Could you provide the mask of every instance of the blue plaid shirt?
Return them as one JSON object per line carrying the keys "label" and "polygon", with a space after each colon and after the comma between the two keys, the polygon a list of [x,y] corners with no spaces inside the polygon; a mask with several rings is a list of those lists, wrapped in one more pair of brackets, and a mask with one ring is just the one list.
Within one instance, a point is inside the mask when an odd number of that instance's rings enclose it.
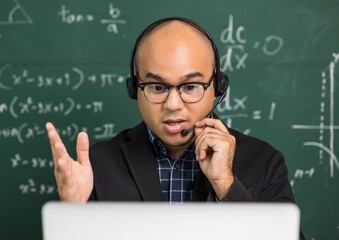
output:
{"label": "blue plaid shirt", "polygon": [[162,193],[164,201],[169,202],[183,202],[191,200],[195,181],[200,170],[199,162],[196,160],[195,153],[195,143],[193,143],[176,159],[169,155],[160,139],[147,127],[149,138],[153,145],[155,149],[157,155],[156,157],[157,167],[162,188]]}

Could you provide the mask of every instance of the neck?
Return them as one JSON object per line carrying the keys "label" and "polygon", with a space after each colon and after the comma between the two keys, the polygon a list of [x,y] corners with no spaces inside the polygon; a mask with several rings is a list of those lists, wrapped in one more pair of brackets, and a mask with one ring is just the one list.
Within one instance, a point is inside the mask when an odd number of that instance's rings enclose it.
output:
{"label": "neck", "polygon": [[168,154],[176,159],[184,152],[189,145],[185,146],[166,146],[165,144],[165,148]]}
{"label": "neck", "polygon": [[180,145],[174,145],[176,146],[165,144],[164,142],[164,146],[168,154],[175,158],[175,159],[179,157],[195,140],[195,135],[193,130],[193,133],[189,140],[184,143]]}

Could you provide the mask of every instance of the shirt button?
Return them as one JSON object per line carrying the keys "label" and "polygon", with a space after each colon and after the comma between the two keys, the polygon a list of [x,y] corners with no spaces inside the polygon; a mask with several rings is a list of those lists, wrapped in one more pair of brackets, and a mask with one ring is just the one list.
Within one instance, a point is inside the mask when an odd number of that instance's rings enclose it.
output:
{"label": "shirt button", "polygon": [[175,166],[175,167],[178,171],[181,167],[179,163],[178,162]]}

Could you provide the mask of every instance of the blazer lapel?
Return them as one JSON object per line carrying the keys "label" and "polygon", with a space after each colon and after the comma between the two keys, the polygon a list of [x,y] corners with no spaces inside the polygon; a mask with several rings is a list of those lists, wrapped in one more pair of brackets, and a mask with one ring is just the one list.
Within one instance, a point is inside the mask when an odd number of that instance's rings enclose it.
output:
{"label": "blazer lapel", "polygon": [[204,172],[200,171],[197,177],[193,191],[192,196],[192,201],[207,201],[209,193],[212,191],[212,186],[207,178],[203,173]]}
{"label": "blazer lapel", "polygon": [[147,132],[146,125],[142,123],[138,125],[127,134],[131,137],[131,141],[127,143],[122,145],[122,151],[125,156],[130,169],[137,186],[144,201],[163,201],[162,196],[162,191],[155,159],[156,159],[154,150],[152,145],[148,137]]}

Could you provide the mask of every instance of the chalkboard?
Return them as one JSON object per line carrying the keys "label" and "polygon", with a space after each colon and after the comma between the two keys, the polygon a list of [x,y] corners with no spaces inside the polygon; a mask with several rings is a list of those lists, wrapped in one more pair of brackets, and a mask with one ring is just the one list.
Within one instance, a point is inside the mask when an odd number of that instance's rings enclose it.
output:
{"label": "chalkboard", "polygon": [[184,16],[197,21],[210,31],[219,49],[222,70],[230,76],[230,87],[227,97],[215,111],[229,126],[267,141],[284,153],[289,170],[289,176],[302,216],[301,225],[307,239],[339,239],[339,193],[338,132],[339,126],[338,115],[339,97],[337,93],[339,80],[339,2],[334,0],[317,1],[267,0],[258,1],[220,0],[207,1],[201,0],[173,1],[147,0],[140,1],[104,0],[45,1],[41,0],[0,0],[0,144],[1,148],[0,181],[2,195],[0,199],[1,239],[41,239],[40,207],[47,201],[58,199],[49,144],[44,126],[47,121],[53,121],[71,154],[75,157],[75,137],[79,131],[88,131],[91,143],[111,137],[124,129],[132,127],[141,121],[136,102],[128,98],[125,89],[125,80],[129,73],[129,62],[130,52],[137,36],[149,23],[161,18],[171,16]]}

